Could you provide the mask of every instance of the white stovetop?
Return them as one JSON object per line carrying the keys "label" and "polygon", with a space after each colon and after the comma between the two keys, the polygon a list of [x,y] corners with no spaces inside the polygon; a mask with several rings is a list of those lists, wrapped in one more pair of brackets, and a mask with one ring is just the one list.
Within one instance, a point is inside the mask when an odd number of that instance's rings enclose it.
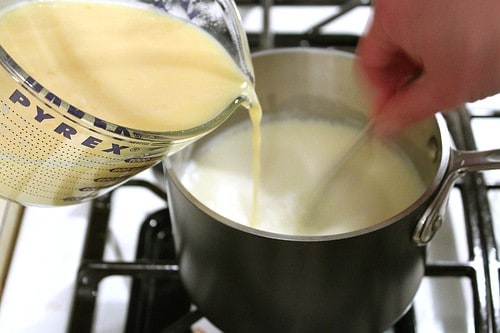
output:
{"label": "white stovetop", "polygon": [[[75,280],[82,249],[90,204],[80,204],[75,206],[48,208],[30,207],[26,209],[9,274],[0,309],[0,332],[65,333]],[[140,192],[132,188],[116,191],[114,198],[123,207],[133,207],[140,204],[140,211],[134,209],[125,211],[118,209],[113,210],[110,232],[117,239],[116,248],[108,246],[104,257],[108,260],[134,260],[139,224],[144,220],[144,216],[165,206],[164,202],[152,194]],[[127,281],[121,281],[110,289],[103,286],[103,296],[108,297],[107,302],[109,306],[97,314],[120,322],[120,312],[114,313],[112,305],[115,301],[121,303],[126,301],[126,295],[129,285]],[[122,332],[116,328],[121,326],[123,321],[118,323],[102,321],[96,332]],[[155,181],[152,172],[148,170],[136,178]],[[115,221],[124,221],[124,225]]]}

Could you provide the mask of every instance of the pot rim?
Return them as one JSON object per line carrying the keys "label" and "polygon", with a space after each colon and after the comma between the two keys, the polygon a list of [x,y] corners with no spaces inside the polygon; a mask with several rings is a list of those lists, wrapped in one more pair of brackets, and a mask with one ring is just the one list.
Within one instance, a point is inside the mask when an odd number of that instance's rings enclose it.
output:
{"label": "pot rim", "polygon": [[[258,229],[236,222],[225,217],[210,209],[200,201],[185,188],[174,170],[170,157],[163,160],[164,170],[167,177],[167,182],[172,182],[181,193],[196,207],[216,221],[221,223],[228,227],[259,237],[286,241],[307,242],[319,242],[348,239],[371,233],[388,227],[400,221],[430,200],[435,195],[448,172],[449,163],[452,149],[451,140],[446,122],[442,114],[436,113],[431,117],[423,121],[430,121],[433,119],[437,126],[438,132],[438,147],[439,164],[435,175],[432,181],[426,188],[416,201],[400,212],[388,219],[379,222],[368,227],[348,232],[329,235],[306,235],[308,236],[283,234]],[[344,51],[329,49],[324,49],[304,47],[298,47],[294,48],[286,48],[260,51],[253,54],[253,56],[294,52],[301,52],[318,53],[335,54],[339,56],[355,58],[352,54]],[[419,220],[416,218],[415,226]],[[407,235],[410,240],[412,235]]]}

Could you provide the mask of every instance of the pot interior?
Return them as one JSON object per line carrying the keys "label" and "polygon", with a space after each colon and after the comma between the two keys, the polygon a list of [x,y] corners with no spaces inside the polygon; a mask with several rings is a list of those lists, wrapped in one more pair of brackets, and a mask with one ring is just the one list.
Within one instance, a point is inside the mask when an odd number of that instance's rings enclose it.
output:
{"label": "pot interior", "polygon": [[[361,128],[366,121],[368,109],[368,102],[358,84],[354,67],[354,56],[340,51],[296,48],[260,52],[254,55],[253,59],[256,81],[256,90],[263,109],[263,121],[284,117],[312,119],[324,119],[336,122],[340,121]],[[398,134],[391,143],[397,145],[411,161],[425,188],[424,192],[415,203],[387,221],[378,221],[370,230],[389,224],[410,213],[415,207],[423,204],[434,193],[442,178],[448,162],[450,148],[444,121],[439,115],[420,123]],[[169,179],[197,206],[218,220],[228,224],[237,224],[220,216],[206,207],[190,194],[179,179],[193,155],[209,141],[227,128],[250,122],[248,114],[244,109],[235,113],[215,131],[191,146],[169,158],[166,164],[166,171]],[[355,233],[365,232],[368,230],[360,230]]]}

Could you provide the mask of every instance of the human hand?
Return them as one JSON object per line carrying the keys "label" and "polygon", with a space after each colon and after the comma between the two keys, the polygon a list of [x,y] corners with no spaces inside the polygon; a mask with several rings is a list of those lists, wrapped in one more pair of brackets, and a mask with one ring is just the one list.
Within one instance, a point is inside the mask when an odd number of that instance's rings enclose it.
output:
{"label": "human hand", "polygon": [[500,92],[500,0],[377,0],[374,5],[374,14],[372,23],[366,35],[361,39],[357,52],[357,64],[363,77],[373,92],[372,116],[377,117],[376,130],[387,134],[394,132],[441,111]]}

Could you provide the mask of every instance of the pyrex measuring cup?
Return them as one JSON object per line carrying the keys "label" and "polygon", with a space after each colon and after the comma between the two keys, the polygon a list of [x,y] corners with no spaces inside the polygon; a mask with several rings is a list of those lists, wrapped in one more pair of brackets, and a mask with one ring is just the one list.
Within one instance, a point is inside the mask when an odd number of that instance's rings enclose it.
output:
{"label": "pyrex measuring cup", "polygon": [[[199,126],[171,131],[148,131],[124,126],[101,119],[81,109],[40,83],[42,78],[30,76],[29,70],[20,66],[4,48],[0,48],[0,196],[25,204],[44,205],[67,205],[91,199],[108,191],[139,172],[152,166],[167,156],[181,149],[214,129],[237,109],[248,103],[245,95],[236,96],[215,118]],[[206,31],[220,43],[240,69],[249,82],[253,82],[253,75],[247,42],[235,4],[230,0],[181,0],[147,1],[129,0],[122,3],[138,5],[184,20]],[[16,5],[16,1],[1,0],[0,10]],[[141,110],[137,110],[137,116],[141,117]],[[142,31],[146,37],[149,31]]]}

